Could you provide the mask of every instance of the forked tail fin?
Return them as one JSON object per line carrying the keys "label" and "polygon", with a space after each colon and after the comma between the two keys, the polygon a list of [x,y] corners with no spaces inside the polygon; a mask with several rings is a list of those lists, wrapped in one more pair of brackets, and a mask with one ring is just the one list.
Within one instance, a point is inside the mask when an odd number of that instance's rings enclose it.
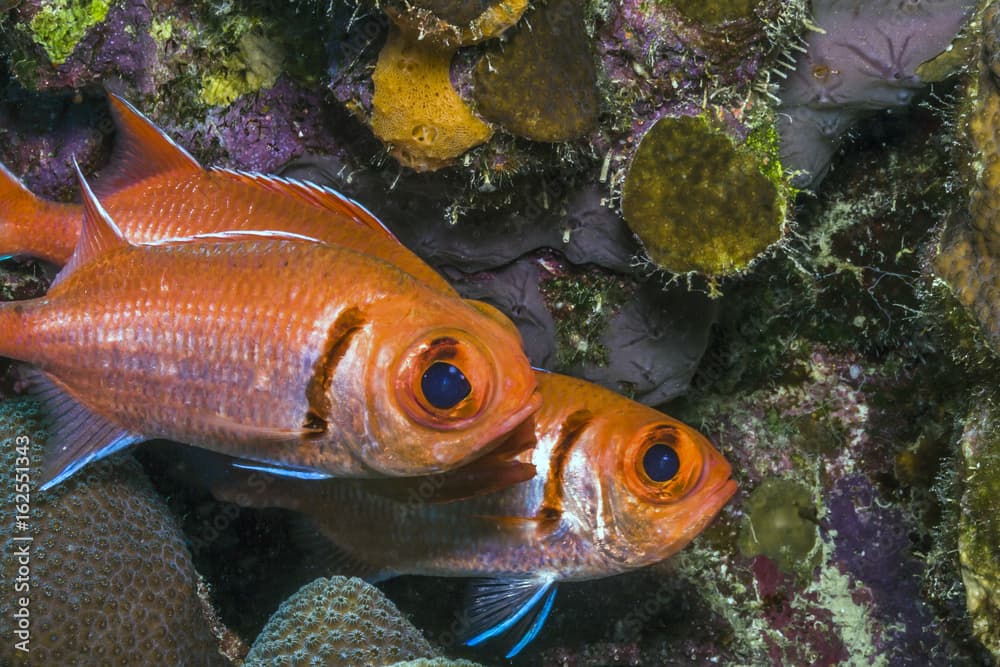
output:
{"label": "forked tail fin", "polygon": [[79,226],[78,222],[72,227],[66,227],[65,222],[78,220],[78,207],[68,204],[62,204],[41,199],[28,190],[14,174],[0,163],[0,257],[23,255],[42,259],[58,264],[64,263],[75,244]]}

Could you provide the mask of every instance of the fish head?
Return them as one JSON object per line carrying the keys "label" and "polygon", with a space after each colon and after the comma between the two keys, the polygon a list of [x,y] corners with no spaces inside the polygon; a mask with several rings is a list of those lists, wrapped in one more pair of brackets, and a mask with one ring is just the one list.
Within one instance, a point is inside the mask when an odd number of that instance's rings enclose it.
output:
{"label": "fish head", "polygon": [[572,511],[586,527],[596,549],[619,570],[633,569],[661,561],[683,548],[708,525],[733,495],[737,487],[731,476],[731,467],[718,450],[698,431],[656,410],[609,392],[602,406],[592,406],[590,419],[578,437],[575,459],[564,479],[564,495],[573,502]]}
{"label": "fish head", "polygon": [[446,471],[481,456],[502,443],[506,436],[535,412],[541,404],[535,376],[523,351],[520,335],[512,323],[490,306],[428,293],[425,299],[401,307],[388,301],[381,305],[388,311],[370,318],[373,367],[366,375],[366,397],[373,418],[367,426],[372,436],[360,453],[366,465],[385,475],[423,475]]}

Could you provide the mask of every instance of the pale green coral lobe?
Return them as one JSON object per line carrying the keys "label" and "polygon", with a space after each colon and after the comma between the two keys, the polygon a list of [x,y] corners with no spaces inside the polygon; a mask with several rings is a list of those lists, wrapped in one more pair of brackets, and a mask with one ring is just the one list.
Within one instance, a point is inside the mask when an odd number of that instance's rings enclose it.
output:
{"label": "pale green coral lobe", "polygon": [[820,551],[816,549],[818,532],[817,510],[810,490],[798,482],[782,479],[768,479],[755,489],[746,502],[746,516],[738,542],[740,552],[745,556],[763,555],[772,559],[783,572],[810,577],[813,568],[819,564]]}
{"label": "pale green coral lobe", "polygon": [[59,65],[66,61],[89,29],[105,20],[110,6],[108,0],[52,0],[45,3],[28,24],[32,39],[44,49],[52,65]]}
{"label": "pale green coral lobe", "polygon": [[644,136],[630,166],[622,191],[622,211],[628,225],[640,238],[651,260],[661,268],[674,273],[695,272],[710,276],[723,276],[743,270],[766,248],[781,237],[786,208],[786,194],[774,179],[775,162],[768,153],[760,156],[755,147],[768,144],[766,133],[752,135],[753,141],[738,146],[723,130],[716,129],[705,115],[697,117],[661,118]]}

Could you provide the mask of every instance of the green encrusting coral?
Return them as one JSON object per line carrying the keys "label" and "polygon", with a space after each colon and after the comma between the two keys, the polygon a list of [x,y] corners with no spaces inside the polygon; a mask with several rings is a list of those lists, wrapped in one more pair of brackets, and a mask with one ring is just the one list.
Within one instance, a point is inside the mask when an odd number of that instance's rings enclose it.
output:
{"label": "green encrusting coral", "polygon": [[760,4],[757,0],[735,0],[706,2],[702,0],[670,0],[666,3],[675,6],[684,16],[706,25],[715,25],[726,21],[753,17],[755,8]]}
{"label": "green encrusting coral", "polygon": [[960,471],[964,492],[961,501],[961,516],[959,522],[958,548],[969,613],[972,620],[973,633],[996,658],[1000,659],[1000,500],[1000,407],[986,400],[967,417],[961,444],[964,465]]}
{"label": "green encrusting coral", "polygon": [[764,126],[739,145],[703,115],[696,117],[663,117],[645,134],[633,159],[622,190],[622,210],[627,224],[639,236],[653,264],[673,273],[697,272],[709,276],[722,276],[742,271],[766,248],[781,238],[788,196],[768,139],[773,134]]}
{"label": "green encrusting coral", "polygon": [[488,120],[501,125],[513,134],[537,141],[556,142],[578,138],[596,127],[599,103],[593,51],[586,29],[583,5],[576,0],[552,0],[525,15],[527,23],[514,30],[501,51],[484,57],[477,66],[475,77],[475,96],[479,113]]}
{"label": "green encrusting coral", "polygon": [[749,497],[745,506],[745,519],[738,541],[739,552],[748,557],[763,555],[773,559],[780,569],[789,574],[798,574],[808,579],[811,575],[813,567],[819,565],[821,553],[816,547],[818,531],[817,511],[810,490],[798,482],[782,479],[769,479],[760,484]]}
{"label": "green encrusting coral", "polygon": [[90,28],[104,20],[110,7],[109,0],[52,0],[45,2],[28,24],[32,39],[44,49],[52,65],[60,65],[67,59]]}

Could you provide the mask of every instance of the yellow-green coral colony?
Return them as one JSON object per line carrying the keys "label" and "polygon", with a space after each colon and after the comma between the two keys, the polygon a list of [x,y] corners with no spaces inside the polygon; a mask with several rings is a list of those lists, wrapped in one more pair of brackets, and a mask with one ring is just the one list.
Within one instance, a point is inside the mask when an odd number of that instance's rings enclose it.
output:
{"label": "yellow-green coral colony", "polygon": [[786,209],[784,196],[775,183],[761,172],[761,158],[749,150],[743,150],[724,132],[715,128],[703,117],[663,117],[645,134],[631,163],[622,191],[622,209],[626,222],[642,242],[651,261],[661,268],[674,273],[696,272],[710,276],[724,276],[745,269],[756,256],[780,238]]}
{"label": "yellow-green coral colony", "polygon": [[55,0],[43,5],[28,24],[33,40],[42,47],[53,65],[60,65],[72,54],[78,43],[90,28],[104,21],[111,4],[106,0],[77,1],[69,0]]}
{"label": "yellow-green coral colony", "polygon": [[808,577],[818,561],[819,552],[814,550],[818,535],[818,525],[815,505],[808,488],[792,480],[770,479],[761,483],[746,500],[744,524],[741,529],[738,544],[740,552],[747,557],[763,555],[772,559],[783,572]]}
{"label": "yellow-green coral colony", "polygon": [[594,57],[586,30],[582,3],[577,0],[553,0],[532,10],[525,18],[532,29],[516,29],[503,47],[483,58],[478,65],[475,74],[475,95],[478,112],[489,121],[499,124],[513,134],[540,142],[558,142],[578,138],[595,127],[599,105]]}
{"label": "yellow-green coral colony", "polygon": [[720,2],[706,2],[702,0],[669,0],[668,4],[673,5],[686,17],[707,25],[715,25],[730,20],[752,17],[754,10],[759,3],[757,0],[731,0]]}

